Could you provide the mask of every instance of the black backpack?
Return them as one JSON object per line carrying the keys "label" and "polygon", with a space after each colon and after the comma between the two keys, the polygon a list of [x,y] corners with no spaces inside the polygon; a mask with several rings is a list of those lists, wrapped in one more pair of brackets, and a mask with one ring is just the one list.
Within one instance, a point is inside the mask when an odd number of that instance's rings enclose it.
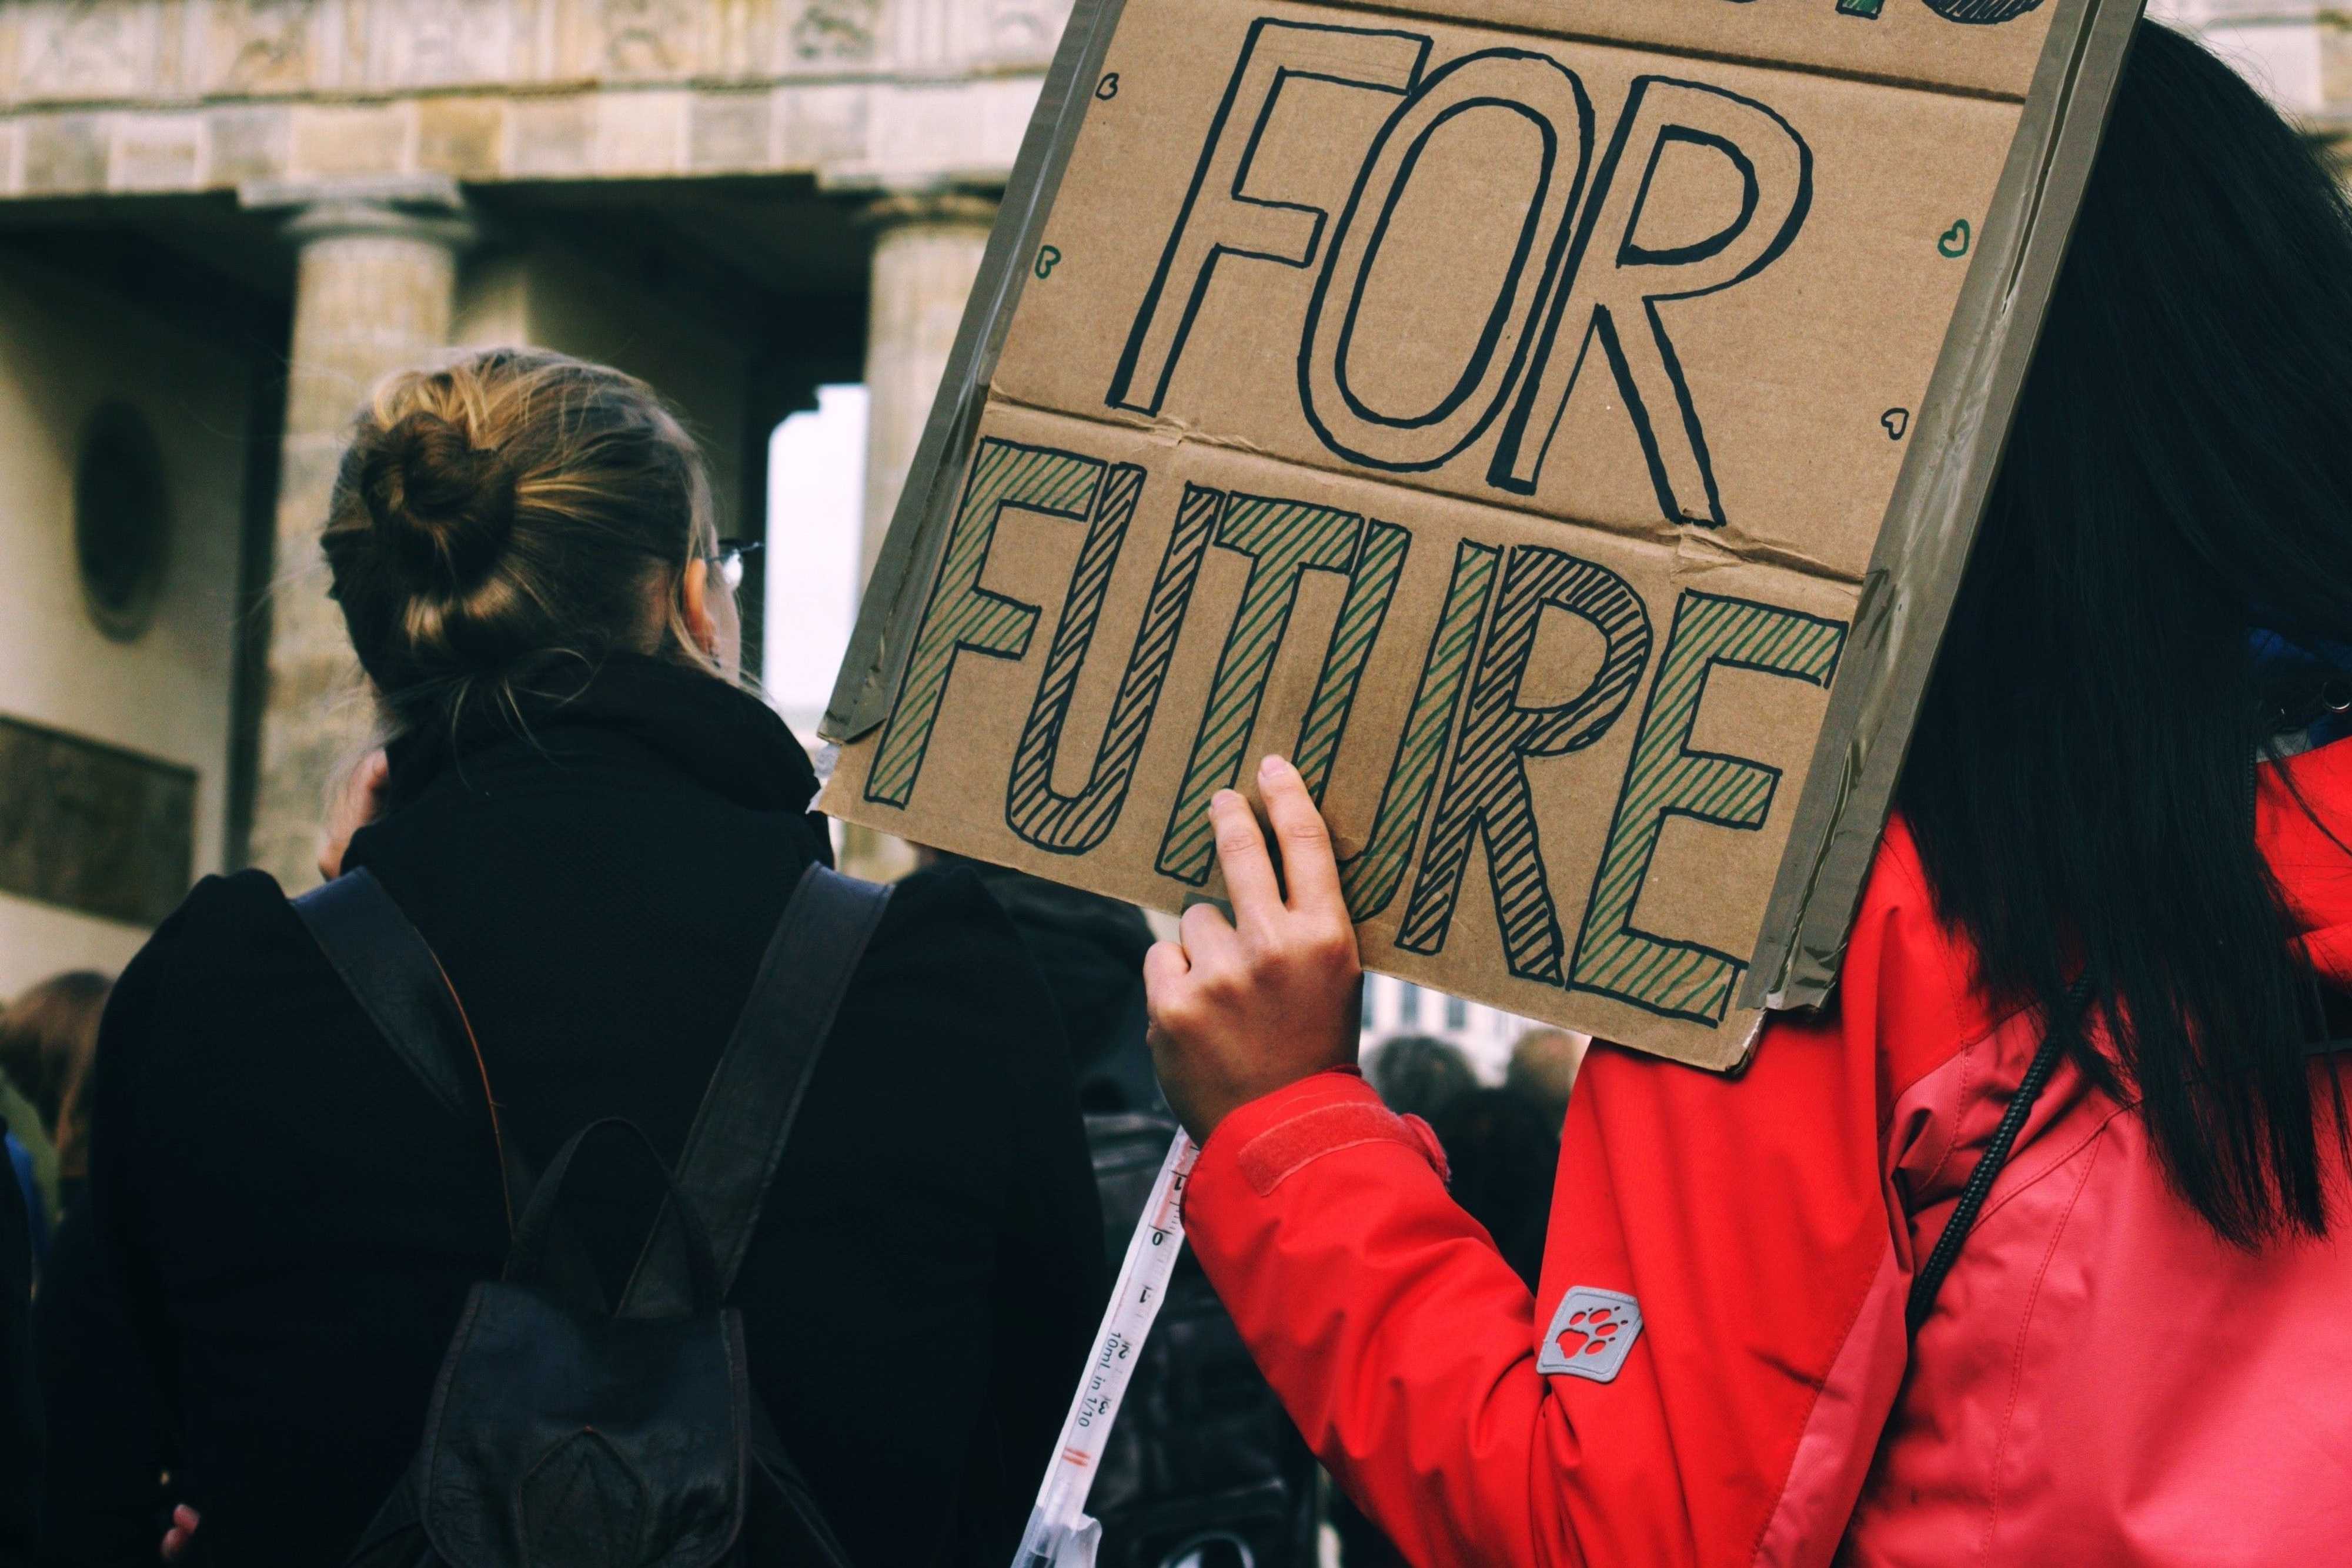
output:
{"label": "black backpack", "polygon": [[[496,1112],[462,1009],[428,946],[373,877],[358,870],[294,901],[295,908],[386,1041],[448,1113],[478,1124],[498,1144],[513,1225],[504,1277],[474,1285],[435,1385],[417,1455],[348,1560],[351,1568],[696,1568],[739,1564],[846,1568],[846,1556],[750,1386],[740,1313],[725,1303],[840,998],[882,914],[889,891],[812,866],[793,892],[672,1173],[634,1124],[611,1117],[574,1133],[535,1181],[498,1137]],[[669,1194],[617,1307],[609,1307],[562,1214],[566,1178],[589,1145],[614,1144],[644,1156]]]}

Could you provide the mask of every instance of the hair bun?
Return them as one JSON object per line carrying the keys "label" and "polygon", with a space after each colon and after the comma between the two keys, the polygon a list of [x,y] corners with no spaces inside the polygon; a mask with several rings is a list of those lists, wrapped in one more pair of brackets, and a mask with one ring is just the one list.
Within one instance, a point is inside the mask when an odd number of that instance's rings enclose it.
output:
{"label": "hair bun", "polygon": [[496,449],[477,446],[464,429],[434,413],[412,412],[385,432],[362,465],[359,489],[373,524],[388,543],[394,555],[423,584],[447,591],[461,591],[479,582],[495,567],[511,535],[516,507],[516,475]]}

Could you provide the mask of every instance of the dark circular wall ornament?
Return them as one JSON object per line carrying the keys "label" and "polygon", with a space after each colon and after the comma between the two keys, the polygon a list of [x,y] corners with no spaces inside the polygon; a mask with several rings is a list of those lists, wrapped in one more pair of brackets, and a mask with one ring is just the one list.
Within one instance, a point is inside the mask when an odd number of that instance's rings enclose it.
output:
{"label": "dark circular wall ornament", "polygon": [[164,574],[171,531],[167,487],[160,449],[144,417],[127,402],[100,402],[84,424],[75,474],[73,525],[77,565],[86,606],[97,626],[110,639],[126,643],[141,636],[152,622]]}

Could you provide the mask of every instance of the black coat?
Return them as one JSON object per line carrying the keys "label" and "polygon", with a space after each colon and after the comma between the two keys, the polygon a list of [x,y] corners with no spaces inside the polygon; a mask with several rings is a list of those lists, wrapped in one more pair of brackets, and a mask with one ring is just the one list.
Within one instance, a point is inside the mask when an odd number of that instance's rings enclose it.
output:
{"label": "black coat", "polygon": [[[33,1270],[30,1220],[23,1194],[12,1170],[0,1180],[0,1568],[22,1562],[31,1547],[34,1491],[38,1473],[37,1401],[32,1383],[33,1360],[28,1334]],[[7,1131],[6,1120],[0,1117],[0,1135]]]}
{"label": "black coat", "polygon": [[[507,1243],[495,1158],[480,1139],[445,1119],[373,1034],[268,876],[252,872],[203,883],[124,974],[100,1034],[93,1134],[94,1216],[110,1261],[84,1290],[118,1291],[130,1333],[71,1356],[48,1396],[52,1448],[47,1523],[54,1561],[152,1563],[155,1536],[140,1478],[155,1456],[108,1422],[108,1387],[131,1362],[161,1381],[179,1493],[200,1509],[210,1561],[313,1567],[338,1559],[399,1475],[418,1437],[430,1385],[470,1282],[497,1272]],[[1104,1291],[1097,1199],[1055,1010],[1011,925],[970,874],[921,877],[901,888],[846,998],[739,1281],[754,1385],[858,1563],[1007,1563],[1069,1397]],[[479,725],[450,742],[394,748],[394,810],[354,839],[347,863],[373,870],[433,945],[471,1018],[509,1138],[540,1167],[572,1130],[606,1114],[632,1117],[673,1160],[795,876],[826,845],[801,747],[765,707],[707,677],[635,660],[610,664],[583,698],[530,713],[530,737]],[[621,1279],[655,1207],[650,1177],[615,1160],[585,1228],[609,1286]]]}

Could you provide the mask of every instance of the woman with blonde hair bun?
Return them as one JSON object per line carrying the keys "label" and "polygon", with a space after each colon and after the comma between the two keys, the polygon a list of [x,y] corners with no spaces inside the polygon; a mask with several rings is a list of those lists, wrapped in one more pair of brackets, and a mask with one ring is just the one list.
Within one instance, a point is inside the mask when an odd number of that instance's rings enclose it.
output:
{"label": "woman with blonde hair bun", "polygon": [[[388,380],[356,418],[321,536],[334,595],[391,737],[367,820],[330,859],[370,873],[427,940],[465,1013],[506,1146],[535,1171],[589,1123],[625,1116],[673,1166],[795,881],[831,852],[803,747],[738,680],[737,550],[719,537],[701,456],[681,423],[641,382],[560,354],[502,348]],[[55,1562],[153,1561],[152,1478],[163,1469],[200,1526],[172,1540],[186,1559],[290,1566],[343,1561],[417,1448],[436,1371],[472,1286],[498,1276],[509,1239],[499,1157],[404,1071],[268,875],[206,878],[122,975],[96,1067],[92,1198],[111,1280],[87,1307],[125,1323],[118,1343],[51,1389],[45,1550]],[[856,1563],[990,1563],[1009,1560],[1099,1303],[1099,1220],[1069,1065],[1050,1001],[1016,935],[976,880],[956,873],[899,887],[847,987],[737,1278],[751,1387]],[[581,1166],[562,1194],[589,1264],[614,1294],[659,1207],[658,1186],[622,1162]],[[107,1427],[121,1387],[161,1390],[164,1452]]]}

